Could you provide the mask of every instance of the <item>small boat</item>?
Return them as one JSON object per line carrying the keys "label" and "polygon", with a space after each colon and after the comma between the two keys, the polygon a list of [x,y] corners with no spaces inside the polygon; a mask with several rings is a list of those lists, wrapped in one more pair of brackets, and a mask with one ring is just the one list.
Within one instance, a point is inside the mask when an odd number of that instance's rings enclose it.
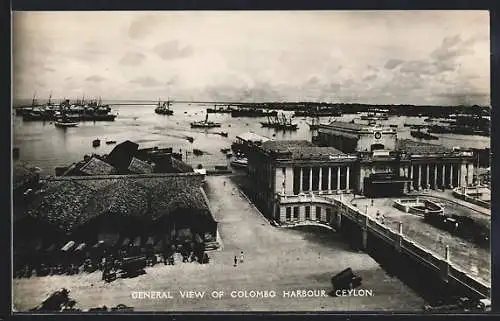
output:
{"label": "small boat", "polygon": [[54,125],[57,127],[63,128],[72,127],[77,127],[78,125],[78,123],[77,122],[73,122],[68,120],[57,120],[59,121],[55,121]]}
{"label": "small boat", "polygon": [[221,124],[210,121],[208,121],[208,114],[206,114],[206,116],[205,120],[201,121],[199,121],[191,122],[191,128],[210,128],[221,127]]}
{"label": "small boat", "polygon": [[221,135],[223,137],[228,137],[228,133],[226,132],[220,132],[219,135]]}
{"label": "small boat", "polygon": [[194,139],[193,137],[187,136],[186,135],[186,139],[191,143],[193,143]]}
{"label": "small boat", "polygon": [[234,160],[230,163],[233,168],[244,168],[244,169],[248,168],[248,159],[246,158],[239,158]]}
{"label": "small boat", "polygon": [[220,151],[225,154],[226,153],[230,151],[232,149],[228,148],[222,148]]}
{"label": "small boat", "polygon": [[110,140],[112,141],[106,141],[106,144],[110,145],[111,144],[116,144],[116,141]]}
{"label": "small boat", "polygon": [[101,141],[98,139],[96,139],[92,141],[92,145],[93,147],[97,147],[100,146]]}
{"label": "small boat", "polygon": [[203,155],[205,153],[201,150],[197,149],[193,149],[193,154],[197,156]]}

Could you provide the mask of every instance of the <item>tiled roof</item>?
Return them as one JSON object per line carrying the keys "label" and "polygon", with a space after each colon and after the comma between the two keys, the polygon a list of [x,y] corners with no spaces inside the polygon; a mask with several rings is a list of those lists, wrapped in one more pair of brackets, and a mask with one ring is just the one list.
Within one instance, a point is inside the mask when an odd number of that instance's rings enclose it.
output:
{"label": "tiled roof", "polygon": [[64,231],[69,231],[79,224],[90,215],[94,213],[85,213],[85,206],[94,195],[95,191],[75,181],[64,181],[63,183],[52,187],[42,192],[33,203],[28,206],[27,214],[40,219],[44,220],[58,229]]}
{"label": "tiled roof", "polygon": [[407,139],[401,139],[397,141],[396,146],[396,150],[405,152],[411,154],[419,154],[440,153],[444,153],[451,152],[453,150],[440,145],[431,144],[427,143],[419,142]]}
{"label": "tiled roof", "polygon": [[146,174],[153,173],[153,166],[137,158],[133,157],[128,168],[129,171],[135,174]]}
{"label": "tiled roof", "polygon": [[290,153],[293,160],[294,159],[327,159],[331,156],[338,155],[343,155],[344,153],[333,147],[321,147],[317,146],[310,142],[305,140],[289,140],[287,141],[268,141],[262,144],[262,148],[267,151],[273,153]]}
{"label": "tiled roof", "polygon": [[92,157],[89,161],[80,168],[80,171],[85,174],[90,175],[107,175],[115,173],[116,169],[111,165],[95,157]]}
{"label": "tiled roof", "polygon": [[34,202],[29,205],[27,214],[42,220],[54,226],[64,232],[70,232],[76,227],[84,224],[96,217],[103,215],[144,217],[149,220],[157,219],[163,215],[167,215],[176,209],[181,208],[212,218],[201,187],[203,176],[195,173],[183,173],[181,174],[120,175],[102,176],[54,177],[47,180],[47,189],[37,196]]}
{"label": "tiled roof", "polygon": [[192,167],[184,162],[176,159],[177,158],[171,157],[171,165],[173,170],[177,172],[184,173],[192,172],[194,171]]}
{"label": "tiled roof", "polygon": [[25,167],[27,166],[21,165],[15,165],[13,169],[13,189],[16,189],[21,187],[26,183],[38,177],[38,174],[34,169],[30,168]]}

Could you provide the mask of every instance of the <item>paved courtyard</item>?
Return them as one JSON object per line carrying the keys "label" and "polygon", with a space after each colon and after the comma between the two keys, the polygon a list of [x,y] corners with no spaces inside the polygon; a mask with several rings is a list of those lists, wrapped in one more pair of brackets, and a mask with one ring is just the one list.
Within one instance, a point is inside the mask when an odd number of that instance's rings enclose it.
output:
{"label": "paved courtyard", "polygon": [[[208,253],[211,260],[209,264],[181,263],[174,266],[157,265],[146,269],[146,274],[132,279],[120,279],[111,283],[103,283],[100,273],[63,276],[33,277],[29,279],[15,279],[13,289],[15,310],[23,311],[35,306],[54,290],[65,287],[71,291],[70,296],[77,301],[77,307],[83,309],[105,305],[109,307],[119,304],[134,306],[136,311],[351,311],[383,310],[390,311],[421,311],[424,301],[398,279],[388,276],[378,264],[366,254],[353,251],[332,232],[322,228],[309,227],[296,230],[274,227],[242,196],[237,188],[227,176],[208,176],[207,181],[207,192],[215,218],[219,224],[219,235],[224,246],[219,250]],[[327,294],[331,289],[330,277],[348,267],[364,279],[360,289],[372,290],[373,296],[355,296],[335,297],[325,296],[301,298],[284,297],[283,291],[314,290],[319,294],[323,289]],[[251,290],[266,291],[275,291],[276,297],[258,298],[232,298],[231,291],[246,291],[249,296]],[[138,299],[133,297],[133,291],[153,291],[170,292],[171,298],[149,299]],[[198,291],[205,293],[203,298],[183,298],[179,291]],[[239,254],[244,250],[244,262],[234,266],[234,256]],[[211,297],[212,291],[223,291],[222,299]]]}

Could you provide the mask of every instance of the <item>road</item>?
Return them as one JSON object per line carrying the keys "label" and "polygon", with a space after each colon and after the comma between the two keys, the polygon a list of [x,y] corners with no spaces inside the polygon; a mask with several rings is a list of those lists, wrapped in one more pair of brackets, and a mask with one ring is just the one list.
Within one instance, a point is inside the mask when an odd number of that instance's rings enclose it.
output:
{"label": "road", "polygon": [[[138,311],[366,311],[421,311],[424,300],[396,278],[388,276],[382,268],[367,254],[353,251],[331,231],[318,227],[309,227],[298,230],[274,227],[242,196],[236,186],[227,176],[208,176],[206,190],[215,218],[218,222],[219,235],[223,244],[223,249],[209,253],[210,264],[183,263],[173,266],[158,265],[147,269],[144,275],[130,279],[121,279],[107,284],[102,281],[99,273],[64,276],[33,277],[29,279],[14,279],[14,303],[17,310],[26,310],[38,304],[52,291],[65,286],[71,291],[70,296],[77,300],[77,307],[84,309],[104,305],[110,307],[121,303],[134,307]],[[348,267],[364,279],[360,289],[371,290],[374,296],[353,296],[335,297],[325,296],[302,298],[283,297],[283,291],[312,290],[329,292],[331,288],[330,277]],[[272,298],[231,298],[231,291],[275,291],[276,296]],[[132,291],[155,291],[170,292],[171,299],[133,299]],[[178,290],[192,290],[205,291],[204,298],[192,299],[182,298]],[[239,254],[244,251],[244,262],[234,266],[234,256]],[[224,291],[223,298],[211,298],[212,291]]]}

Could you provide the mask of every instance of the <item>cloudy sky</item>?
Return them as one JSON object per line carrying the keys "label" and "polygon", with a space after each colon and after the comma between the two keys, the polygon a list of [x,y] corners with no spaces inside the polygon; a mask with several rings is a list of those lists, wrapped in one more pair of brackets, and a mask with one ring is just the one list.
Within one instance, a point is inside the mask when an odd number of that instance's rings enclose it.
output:
{"label": "cloudy sky", "polygon": [[489,104],[490,82],[489,15],[487,11],[297,12],[228,12],[14,12],[13,17],[13,89],[15,98],[30,98],[35,91],[39,98],[47,97],[51,91],[54,97],[101,96],[105,99],[153,99],[169,97],[174,100],[289,101],[330,101],[397,104]]}

